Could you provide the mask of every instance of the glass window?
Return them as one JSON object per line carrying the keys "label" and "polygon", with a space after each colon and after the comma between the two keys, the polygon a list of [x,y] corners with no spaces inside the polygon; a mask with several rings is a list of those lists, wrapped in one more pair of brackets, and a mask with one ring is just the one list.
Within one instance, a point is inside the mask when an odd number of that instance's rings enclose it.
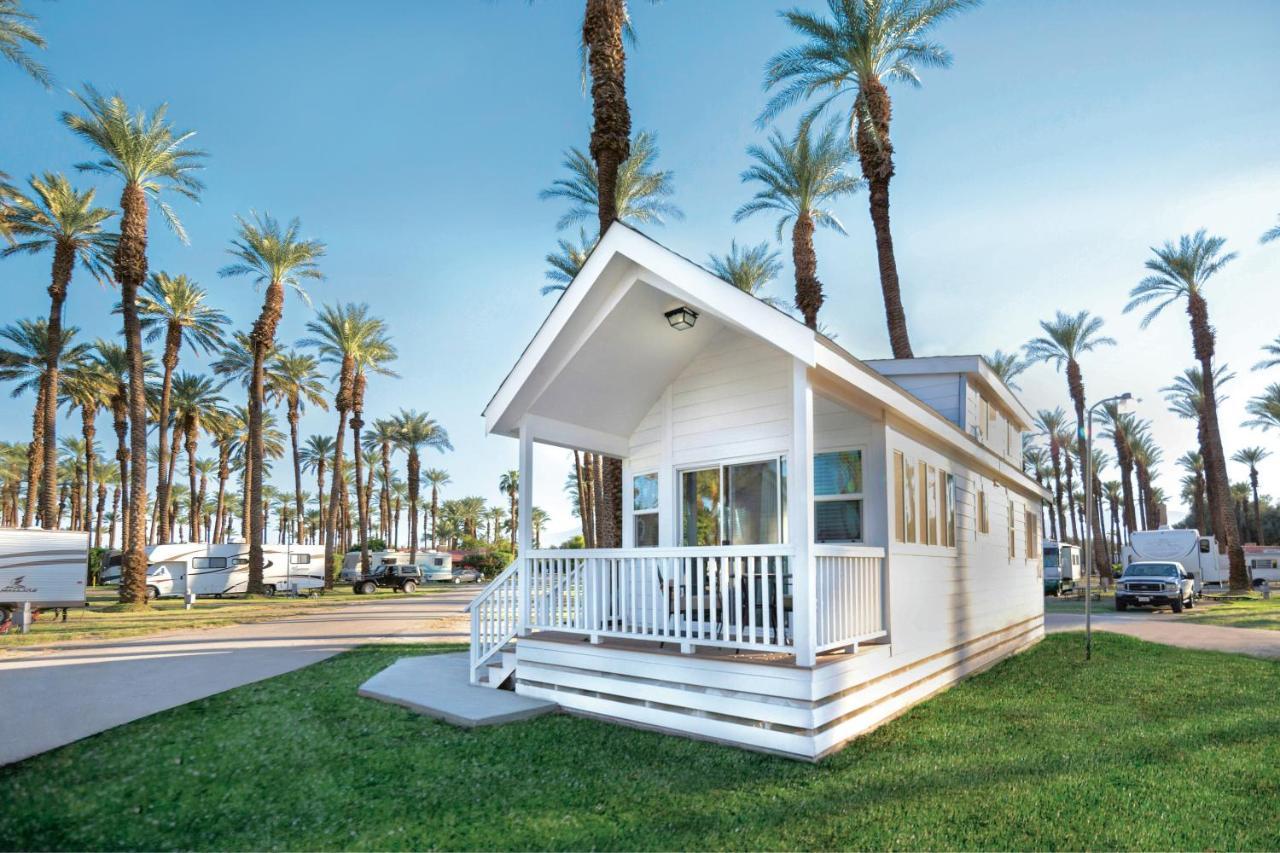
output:
{"label": "glass window", "polygon": [[1038,526],[1039,518],[1037,513],[1027,510],[1024,514],[1024,533],[1025,539],[1024,543],[1026,556],[1027,559],[1033,559],[1037,552],[1037,548],[1039,543]]}
{"label": "glass window", "polygon": [[989,533],[989,524],[987,500],[985,491],[979,483],[976,497],[977,507],[977,532],[984,534]]}
{"label": "glass window", "polygon": [[919,507],[916,483],[916,465],[900,453],[895,454],[897,474],[901,484],[898,508],[901,535],[899,541],[906,543],[917,543],[916,522]]}
{"label": "glass window", "polygon": [[654,547],[658,545],[658,476],[656,472],[633,476],[633,521],[634,547]]}
{"label": "glass window", "polygon": [[191,566],[195,569],[202,569],[227,568],[227,559],[223,557],[193,557]]}
{"label": "glass window", "polygon": [[1015,542],[1015,506],[1013,501],[1009,501],[1007,509],[1008,549],[1008,556],[1010,560],[1014,559],[1016,555]]}
{"label": "glass window", "polygon": [[921,463],[921,483],[923,494],[923,507],[922,522],[924,526],[922,541],[927,538],[927,545],[939,545],[939,517],[938,484],[937,470],[932,466],[927,466]]}
{"label": "glass window", "polygon": [[862,522],[862,453],[858,450],[817,453],[814,458],[815,486],[815,542],[861,542],[863,537]]}
{"label": "glass window", "polygon": [[780,519],[778,459],[729,466],[725,468],[728,490],[726,510],[726,536],[730,545],[761,544],[775,544],[780,542]]}
{"label": "glass window", "polygon": [[719,467],[682,472],[682,544],[688,546],[712,546],[721,544],[720,530],[721,488]]}
{"label": "glass window", "polygon": [[311,560],[311,555],[303,553],[292,553],[290,556],[291,563],[296,564],[309,564]]}
{"label": "glass window", "polygon": [[250,561],[248,557],[235,557],[230,560],[230,565],[235,566],[245,566],[249,565]]}
{"label": "glass window", "polygon": [[955,537],[956,523],[955,478],[950,472],[940,472],[938,481],[941,507],[940,518],[942,529],[939,542],[946,547],[955,547],[956,541]]}
{"label": "glass window", "polygon": [[893,505],[894,509],[894,539],[898,542],[905,542],[905,521],[904,517],[905,487],[903,469],[903,454],[894,450],[892,470],[894,489]]}

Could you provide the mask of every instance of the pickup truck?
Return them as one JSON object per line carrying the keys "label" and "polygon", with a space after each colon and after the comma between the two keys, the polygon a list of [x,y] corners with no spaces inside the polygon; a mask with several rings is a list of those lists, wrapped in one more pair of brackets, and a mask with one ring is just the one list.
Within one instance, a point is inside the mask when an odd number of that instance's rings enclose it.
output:
{"label": "pickup truck", "polygon": [[1116,584],[1115,607],[1116,611],[1126,611],[1130,606],[1141,607],[1153,607],[1169,606],[1176,614],[1194,606],[1195,596],[1195,579],[1179,563],[1158,561],[1141,561],[1130,563]]}
{"label": "pickup truck", "polygon": [[381,588],[390,588],[402,593],[413,593],[423,580],[421,568],[412,564],[383,564],[370,574],[356,579],[353,584],[353,591],[357,594],[374,594]]}

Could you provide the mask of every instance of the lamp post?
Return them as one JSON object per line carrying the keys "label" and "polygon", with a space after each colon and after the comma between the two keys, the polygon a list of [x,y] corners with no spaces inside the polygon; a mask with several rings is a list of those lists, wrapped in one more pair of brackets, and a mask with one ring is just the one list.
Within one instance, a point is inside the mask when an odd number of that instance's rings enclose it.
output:
{"label": "lamp post", "polygon": [[1086,514],[1086,522],[1084,526],[1086,593],[1085,605],[1086,627],[1085,660],[1091,660],[1092,637],[1091,628],[1091,580],[1094,569],[1094,549],[1095,543],[1091,541],[1092,525],[1094,516],[1093,495],[1092,419],[1095,409],[1110,403],[1116,403],[1120,411],[1127,411],[1135,399],[1129,391],[1098,401],[1087,410],[1085,459],[1081,460],[1084,473],[1084,499]]}

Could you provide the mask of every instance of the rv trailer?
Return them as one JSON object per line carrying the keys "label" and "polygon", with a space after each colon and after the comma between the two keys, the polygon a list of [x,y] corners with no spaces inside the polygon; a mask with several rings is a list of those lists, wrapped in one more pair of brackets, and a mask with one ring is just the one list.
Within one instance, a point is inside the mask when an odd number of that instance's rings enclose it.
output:
{"label": "rv trailer", "polygon": [[1058,596],[1073,592],[1075,588],[1083,579],[1083,562],[1080,548],[1075,545],[1048,540],[1042,540],[1044,594]]}
{"label": "rv trailer", "polygon": [[1195,580],[1197,595],[1204,590],[1226,589],[1229,584],[1229,556],[1220,552],[1214,536],[1202,536],[1197,529],[1179,529],[1163,528],[1156,530],[1132,532],[1123,553],[1125,566],[1136,561],[1165,561],[1179,563]]}
{"label": "rv trailer", "polygon": [[[249,545],[245,543],[214,544],[202,543],[171,543],[148,547],[147,589],[149,598],[183,596],[190,590],[197,596],[224,596],[247,593],[249,574]],[[264,589],[267,595],[288,591],[299,592],[324,589],[324,546],[264,544]],[[103,572],[103,582],[119,583],[119,559],[113,554],[111,573]]]}
{"label": "rv trailer", "polygon": [[89,540],[87,532],[4,528],[0,532],[0,623],[7,622],[13,613],[27,605],[40,608],[84,607],[87,581]]}

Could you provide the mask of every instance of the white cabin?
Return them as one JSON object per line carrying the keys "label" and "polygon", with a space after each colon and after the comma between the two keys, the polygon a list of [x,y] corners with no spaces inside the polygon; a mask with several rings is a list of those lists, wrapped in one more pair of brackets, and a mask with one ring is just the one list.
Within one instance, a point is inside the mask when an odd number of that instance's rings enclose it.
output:
{"label": "white cabin", "polygon": [[[1031,425],[1030,413],[978,355],[864,362],[790,317],[622,224],[613,225],[556,304],[485,410],[486,430],[519,440],[519,557],[472,603],[472,683],[513,685],[516,692],[554,701],[567,712],[808,759],[817,759],[942,688],[1038,641],[1043,634],[1040,502],[1049,495],[1021,471],[1021,433]],[[535,442],[620,458],[623,472],[623,541],[620,549],[534,550],[530,526]],[[683,307],[696,312],[694,326],[681,329],[668,313]]]}

